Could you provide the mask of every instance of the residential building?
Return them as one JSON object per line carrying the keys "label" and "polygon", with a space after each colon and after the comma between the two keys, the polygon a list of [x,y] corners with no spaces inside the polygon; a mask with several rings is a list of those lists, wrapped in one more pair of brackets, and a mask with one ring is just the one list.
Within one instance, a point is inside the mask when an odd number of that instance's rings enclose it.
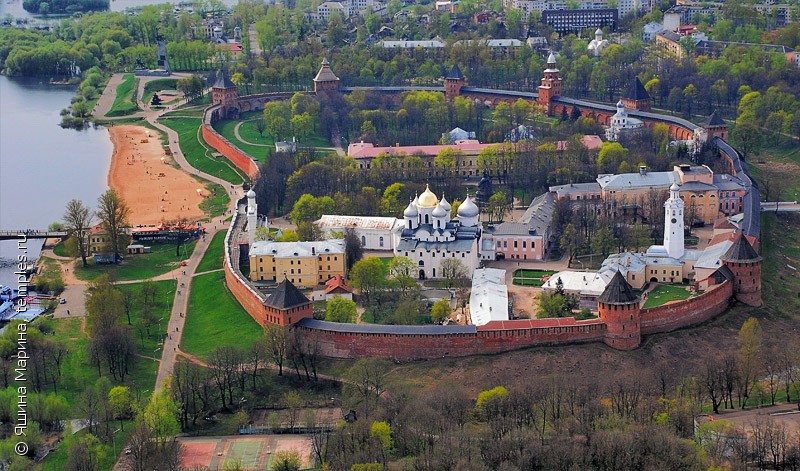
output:
{"label": "residential building", "polygon": [[294,284],[304,288],[312,288],[325,282],[332,277],[338,275],[345,276],[345,248],[343,239],[332,239],[320,241],[296,242],[255,241],[251,246],[249,254],[250,264],[250,280],[255,281],[270,281],[277,282],[284,277]]}
{"label": "residential building", "polygon": [[604,9],[553,10],[543,10],[541,19],[542,23],[548,24],[556,31],[561,34],[577,33],[586,28],[598,28],[607,27],[612,31],[616,31],[618,22],[619,13],[617,9],[602,8]]}
{"label": "residential building", "polygon": [[457,173],[462,176],[478,176],[477,157],[482,150],[499,144],[481,144],[478,140],[471,139],[458,141],[454,144],[440,145],[431,145],[383,147],[377,147],[370,143],[361,142],[351,143],[348,147],[347,155],[356,160],[360,169],[369,169],[373,160],[380,155],[399,157],[415,155],[421,157],[428,171],[429,175],[433,176],[433,162],[436,155],[444,149],[452,149],[460,152],[461,157],[456,160]]}
{"label": "residential building", "polygon": [[656,34],[665,30],[664,25],[654,22],[650,22],[643,27],[643,40],[649,43],[655,41]]}
{"label": "residential building", "polygon": [[555,210],[555,197],[553,193],[547,192],[535,198],[518,222],[503,222],[496,227],[492,234],[497,259],[541,261],[545,259],[549,253],[549,249],[554,237],[553,232],[553,218]]}

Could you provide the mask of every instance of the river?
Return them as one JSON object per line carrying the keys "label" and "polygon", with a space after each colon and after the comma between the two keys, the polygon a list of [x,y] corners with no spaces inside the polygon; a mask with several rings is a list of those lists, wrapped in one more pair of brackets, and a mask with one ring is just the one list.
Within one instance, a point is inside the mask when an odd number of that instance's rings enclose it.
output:
{"label": "river", "polygon": [[[38,20],[45,20],[48,22],[58,21],[56,17],[51,17],[47,18],[40,15],[34,15],[24,10],[22,5],[24,0],[0,0],[0,18],[7,14],[9,14],[15,18],[34,18]],[[191,3],[190,1],[184,0],[175,0],[171,1],[163,0],[111,0],[109,4],[109,10],[123,12],[129,8],[139,8],[148,5],[156,5],[166,3],[171,3],[176,5],[180,3]],[[232,9],[238,2],[238,0],[221,0],[222,3]]]}
{"label": "river", "polygon": [[[66,203],[72,198],[81,199],[89,208],[94,208],[98,196],[107,189],[107,177],[113,148],[107,131],[103,128],[75,131],[59,127],[61,109],[68,106],[74,93],[74,87],[50,85],[27,79],[12,79],[0,75],[0,230],[46,229],[49,224],[62,219]],[[13,273],[18,253],[16,241],[0,242],[0,283],[15,287],[17,278]],[[28,257],[38,256],[42,241],[32,240],[28,243]]]}

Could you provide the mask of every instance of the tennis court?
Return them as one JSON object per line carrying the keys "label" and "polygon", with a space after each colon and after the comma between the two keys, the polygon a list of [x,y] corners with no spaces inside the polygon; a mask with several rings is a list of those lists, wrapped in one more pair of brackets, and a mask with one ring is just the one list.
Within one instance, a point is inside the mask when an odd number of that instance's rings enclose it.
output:
{"label": "tennis court", "polygon": [[178,439],[183,447],[181,462],[181,469],[207,469],[212,471],[223,470],[237,462],[245,470],[258,470],[271,469],[273,455],[278,451],[291,450],[298,450],[303,468],[308,468],[312,466],[311,457],[312,453],[311,440],[309,436],[296,434],[284,435],[260,435],[238,436],[204,437],[182,437]]}

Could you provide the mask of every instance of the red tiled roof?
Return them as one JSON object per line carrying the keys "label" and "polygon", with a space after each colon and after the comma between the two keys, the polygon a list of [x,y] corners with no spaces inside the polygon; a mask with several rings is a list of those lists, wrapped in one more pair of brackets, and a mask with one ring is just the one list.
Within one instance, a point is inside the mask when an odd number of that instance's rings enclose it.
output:
{"label": "red tiled roof", "polygon": [[325,294],[330,294],[335,291],[350,293],[352,292],[352,287],[347,286],[346,282],[341,275],[336,275],[329,280],[324,284],[326,285]]}
{"label": "red tiled roof", "polygon": [[[731,231],[714,236],[708,245],[709,247],[726,241],[732,241],[736,238],[737,232],[735,231]],[[744,235],[748,241],[752,246],[756,246],[757,242],[756,238],[750,235]]]}

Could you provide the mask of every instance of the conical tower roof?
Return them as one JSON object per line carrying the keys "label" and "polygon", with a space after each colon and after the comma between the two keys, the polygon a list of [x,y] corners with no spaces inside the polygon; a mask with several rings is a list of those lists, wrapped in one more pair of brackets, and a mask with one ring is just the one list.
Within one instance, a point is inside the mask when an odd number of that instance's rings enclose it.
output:
{"label": "conical tower roof", "polygon": [[321,82],[338,81],[339,79],[332,71],[329,64],[327,58],[324,58],[322,62],[321,67],[318,72],[317,76],[312,80],[315,82]]}
{"label": "conical tower roof", "polygon": [[725,262],[738,263],[755,263],[764,259],[758,254],[744,235],[740,231],[731,246],[720,259]]}
{"label": "conical tower roof", "polygon": [[231,88],[236,88],[236,86],[227,76],[227,75],[223,69],[219,69],[216,80],[212,88],[224,89]]}
{"label": "conical tower roof", "polygon": [[598,299],[598,302],[606,304],[628,304],[638,302],[639,298],[625,279],[621,272],[617,271],[601,295]]}
{"label": "conical tower roof", "polygon": [[285,310],[310,303],[309,299],[293,284],[288,279],[284,278],[284,280],[279,283],[275,291],[267,300],[265,304],[270,307]]}
{"label": "conical tower roof", "polygon": [[709,117],[706,122],[706,126],[726,126],[726,123],[721,119],[716,110],[714,110],[714,111]]}
{"label": "conical tower roof", "polygon": [[447,80],[464,80],[464,76],[457,64],[454,64],[450,71],[446,77]]}
{"label": "conical tower roof", "polygon": [[634,77],[634,80],[630,84],[623,97],[630,100],[650,100],[651,98],[649,94],[644,87],[638,77]]}

